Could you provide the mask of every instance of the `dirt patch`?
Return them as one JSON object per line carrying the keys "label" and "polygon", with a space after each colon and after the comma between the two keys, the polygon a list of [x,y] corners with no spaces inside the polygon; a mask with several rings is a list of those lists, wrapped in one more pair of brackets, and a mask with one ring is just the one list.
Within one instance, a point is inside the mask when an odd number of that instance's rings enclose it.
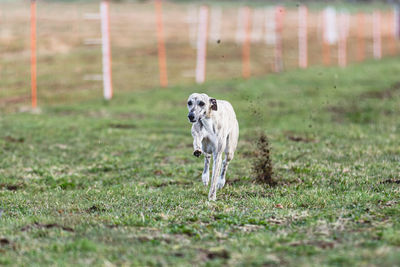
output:
{"label": "dirt patch", "polygon": [[274,172],[273,171],[273,167],[270,155],[270,147],[268,137],[263,133],[259,135],[257,142],[255,154],[255,158],[253,161],[253,171],[256,178],[256,182],[269,185],[276,185],[276,183],[273,179]]}
{"label": "dirt patch", "polygon": [[200,249],[201,252],[204,253],[205,257],[210,260],[215,259],[219,259],[217,258],[224,259],[229,259],[230,257],[230,253],[225,249],[217,248],[212,249],[214,248],[208,250],[204,249]]}
{"label": "dirt patch", "polygon": [[0,189],[6,189],[10,191],[16,191],[23,188],[24,186],[25,185],[21,183],[19,184],[0,184]]}
{"label": "dirt patch", "polygon": [[19,138],[15,138],[11,136],[6,136],[5,138],[4,136],[4,140],[7,142],[18,143],[24,143],[25,139],[21,137]]}
{"label": "dirt patch", "polygon": [[315,139],[304,137],[292,135],[288,135],[287,138],[292,141],[297,142],[311,143],[315,143],[316,141]]}
{"label": "dirt patch", "polygon": [[1,238],[0,241],[0,245],[2,246],[9,245],[12,243],[6,238]]}
{"label": "dirt patch", "polygon": [[47,224],[41,224],[37,222],[34,223],[29,225],[27,225],[21,228],[21,231],[28,231],[34,228],[45,229],[58,228],[68,232],[74,232],[74,229],[73,229],[69,227],[60,225],[55,223]]}
{"label": "dirt patch", "polygon": [[380,184],[400,184],[400,179],[387,179],[387,180],[380,182]]}
{"label": "dirt patch", "polygon": [[107,211],[103,208],[101,208],[95,205],[92,206],[86,210],[88,213],[94,213]]}
{"label": "dirt patch", "polygon": [[365,99],[368,98],[387,99],[393,98],[395,93],[398,91],[400,91],[400,82],[397,82],[388,88],[384,90],[376,91],[369,91],[361,94],[360,97]]}
{"label": "dirt patch", "polygon": [[137,128],[137,126],[132,124],[128,124],[116,123],[111,123],[113,124],[108,124],[109,128],[122,129],[133,129]]}

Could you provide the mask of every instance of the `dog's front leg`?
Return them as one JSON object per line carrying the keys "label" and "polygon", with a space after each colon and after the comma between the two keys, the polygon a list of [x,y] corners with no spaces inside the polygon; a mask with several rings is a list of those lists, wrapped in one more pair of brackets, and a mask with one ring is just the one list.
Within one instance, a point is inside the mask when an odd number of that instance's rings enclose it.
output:
{"label": "dog's front leg", "polygon": [[193,144],[193,148],[194,150],[193,155],[197,157],[199,157],[202,153],[202,142],[203,136],[201,132],[197,131],[197,130],[192,128]]}
{"label": "dog's front leg", "polygon": [[212,174],[211,185],[208,197],[210,201],[215,201],[216,199],[217,183],[219,178],[220,170],[221,172],[222,156],[222,151],[218,151],[213,153],[213,167]]}
{"label": "dog's front leg", "polygon": [[211,157],[211,155],[207,153],[205,153],[204,156],[204,167],[202,175],[202,180],[204,185],[207,186],[209,182],[209,165]]}

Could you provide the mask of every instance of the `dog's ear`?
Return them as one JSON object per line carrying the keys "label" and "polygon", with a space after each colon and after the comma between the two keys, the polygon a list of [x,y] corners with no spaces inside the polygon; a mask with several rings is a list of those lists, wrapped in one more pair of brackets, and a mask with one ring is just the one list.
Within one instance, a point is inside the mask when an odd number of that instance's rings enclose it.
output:
{"label": "dog's ear", "polygon": [[217,106],[217,100],[213,98],[208,99],[210,100],[210,108],[213,110],[217,111],[218,107]]}

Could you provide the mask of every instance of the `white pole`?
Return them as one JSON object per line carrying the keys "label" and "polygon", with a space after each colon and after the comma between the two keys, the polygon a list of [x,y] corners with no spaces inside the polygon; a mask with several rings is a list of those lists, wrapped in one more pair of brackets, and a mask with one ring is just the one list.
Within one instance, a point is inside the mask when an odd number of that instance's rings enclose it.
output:
{"label": "white pole", "polygon": [[323,32],[324,32],[324,38],[325,42],[332,45],[336,43],[338,38],[337,28],[336,15],[336,11],[335,9],[331,7],[327,7],[324,11],[324,26],[325,28]]}
{"label": "white pole", "polygon": [[374,11],[373,14],[373,54],[375,59],[379,59],[382,57],[381,44],[381,19],[380,12],[378,11]]}
{"label": "white pole", "polygon": [[197,41],[197,53],[196,76],[196,82],[198,83],[202,83],[205,81],[206,61],[207,36],[208,20],[208,9],[205,5],[200,7],[199,16],[198,30]]}
{"label": "white pole", "polygon": [[298,10],[298,42],[299,48],[298,46],[299,54],[299,67],[302,68],[307,68],[308,63],[307,38],[307,18],[308,12],[307,7],[303,6],[300,6]]}
{"label": "white pole", "polygon": [[112,97],[113,92],[112,91],[111,68],[111,58],[110,35],[110,27],[109,22],[110,24],[109,11],[109,5],[108,1],[102,1],[100,5],[101,26],[102,40],[102,57],[103,79],[103,88],[104,98],[109,101]]}
{"label": "white pole", "polygon": [[222,11],[220,7],[214,7],[211,9],[210,20],[210,32],[209,37],[210,35],[209,42],[211,43],[215,43],[221,40],[221,25]]}

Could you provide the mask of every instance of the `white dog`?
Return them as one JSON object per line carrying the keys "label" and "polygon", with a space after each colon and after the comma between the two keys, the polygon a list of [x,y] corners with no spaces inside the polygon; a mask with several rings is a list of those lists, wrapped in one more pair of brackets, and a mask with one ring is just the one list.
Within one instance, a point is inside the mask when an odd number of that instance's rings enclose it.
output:
{"label": "white dog", "polygon": [[[189,96],[187,104],[189,112],[188,117],[189,121],[193,124],[191,132],[194,139],[193,144],[194,150],[193,154],[198,158],[204,152],[205,160],[204,169],[202,175],[202,181],[206,187],[209,181],[209,164],[212,153],[213,156],[213,165],[211,185],[208,197],[211,200],[216,200],[216,196],[217,186],[220,190],[225,184],[225,179],[226,173],[229,163],[233,158],[237,146],[239,133],[239,128],[235,113],[232,106],[229,102],[212,98],[205,94],[195,93]],[[222,163],[222,155],[225,151],[225,158]]]}

